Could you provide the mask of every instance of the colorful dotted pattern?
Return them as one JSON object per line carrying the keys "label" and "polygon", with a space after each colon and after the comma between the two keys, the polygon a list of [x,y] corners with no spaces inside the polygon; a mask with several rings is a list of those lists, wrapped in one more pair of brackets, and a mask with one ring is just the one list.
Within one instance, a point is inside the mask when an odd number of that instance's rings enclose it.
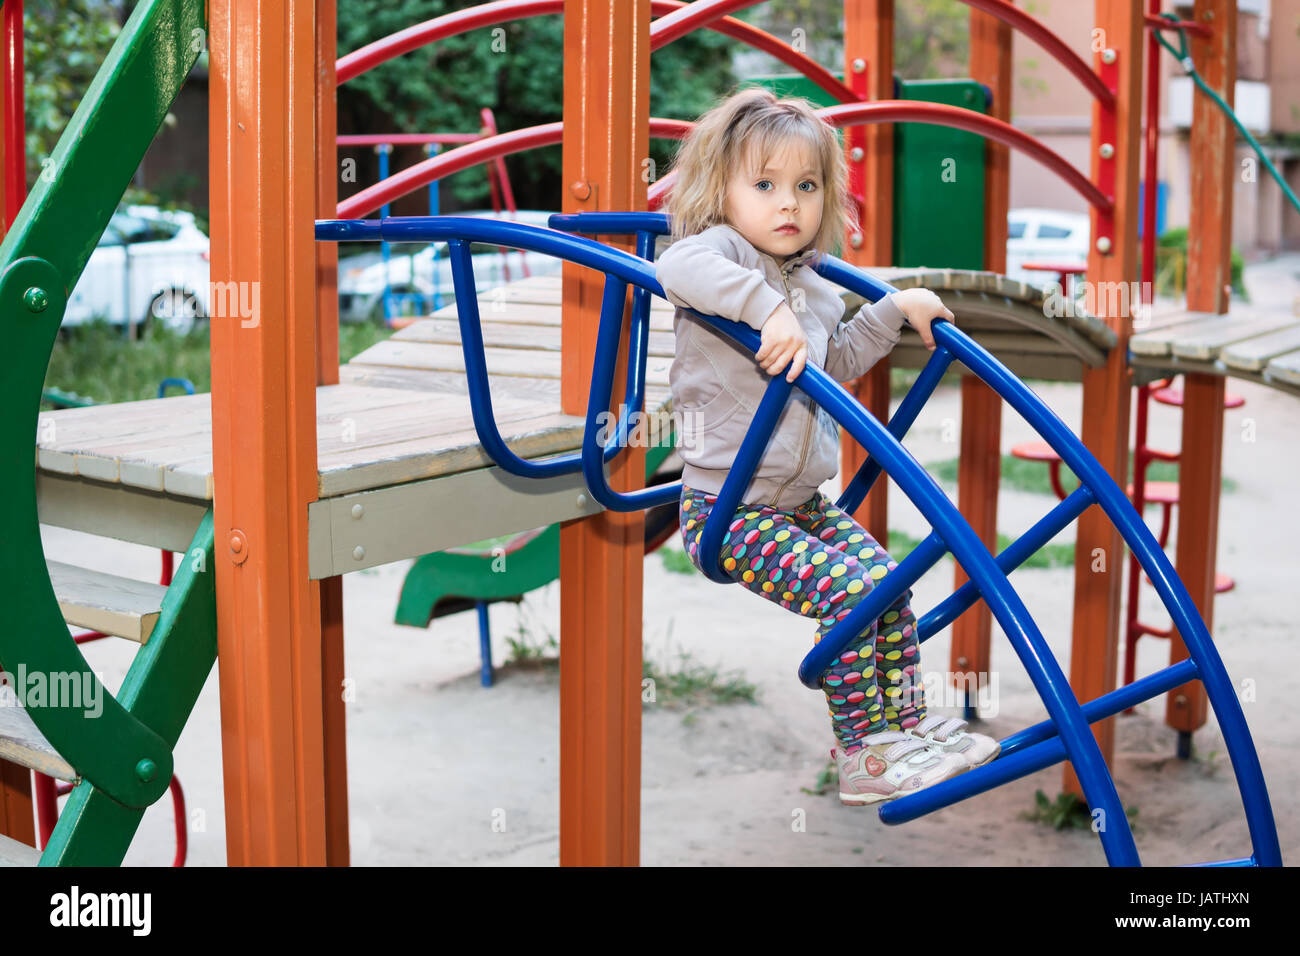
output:
{"label": "colorful dotted pattern", "polygon": [[[873,537],[820,492],[790,512],[764,505],[741,504],[723,537],[722,566],[734,581],[791,611],[819,621],[815,642],[819,642],[896,564]],[[874,624],[860,635],[821,678],[835,733],[845,754],[861,749],[861,737],[886,730],[911,727],[926,715],[922,685],[914,680],[919,662],[919,643],[909,602],[913,591],[907,589]],[[697,551],[704,523],[717,497],[684,486],[680,502],[680,525],[686,550],[694,566],[701,568]]]}

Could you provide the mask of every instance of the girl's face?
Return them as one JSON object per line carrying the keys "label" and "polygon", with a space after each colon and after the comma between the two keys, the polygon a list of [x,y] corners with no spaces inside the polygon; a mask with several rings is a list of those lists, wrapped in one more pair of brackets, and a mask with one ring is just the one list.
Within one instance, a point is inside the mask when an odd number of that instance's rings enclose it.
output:
{"label": "girl's face", "polygon": [[794,142],[773,156],[764,169],[750,174],[753,163],[746,163],[729,177],[726,196],[726,212],[728,223],[739,232],[757,249],[781,261],[799,252],[812,242],[820,229],[823,209],[823,177],[815,156],[802,143]]}

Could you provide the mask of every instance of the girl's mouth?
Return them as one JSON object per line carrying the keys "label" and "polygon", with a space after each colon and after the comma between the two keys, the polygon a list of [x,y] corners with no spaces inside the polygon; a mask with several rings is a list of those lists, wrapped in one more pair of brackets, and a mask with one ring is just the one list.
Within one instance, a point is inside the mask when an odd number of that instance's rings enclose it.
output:
{"label": "girl's mouth", "polygon": [[779,233],[786,234],[794,234],[798,232],[798,227],[794,226],[783,226],[775,230]]}

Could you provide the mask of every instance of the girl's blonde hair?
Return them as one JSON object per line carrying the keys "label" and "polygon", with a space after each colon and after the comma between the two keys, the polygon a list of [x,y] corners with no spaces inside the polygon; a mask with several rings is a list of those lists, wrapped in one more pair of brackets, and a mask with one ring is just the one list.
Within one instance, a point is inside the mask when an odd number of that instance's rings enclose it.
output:
{"label": "girl's blonde hair", "polygon": [[757,171],[790,142],[798,141],[808,148],[822,169],[823,209],[821,225],[811,245],[821,255],[838,249],[848,227],[858,228],[856,206],[848,196],[848,175],[842,147],[834,129],[820,118],[807,100],[795,97],[780,99],[764,88],[744,88],[704,114],[680,144],[672,168],[678,176],[665,206],[671,217],[673,242],[725,222],[725,200],[728,181],[747,159]]}

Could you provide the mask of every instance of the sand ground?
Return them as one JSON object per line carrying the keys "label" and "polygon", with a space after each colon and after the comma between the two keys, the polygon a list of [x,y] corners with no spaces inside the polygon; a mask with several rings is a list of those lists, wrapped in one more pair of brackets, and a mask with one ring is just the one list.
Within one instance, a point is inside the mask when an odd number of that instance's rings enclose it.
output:
{"label": "sand ground", "polygon": [[[698,663],[737,671],[757,688],[757,702],[681,709],[654,702],[643,706],[641,859],[644,864],[1101,865],[1105,860],[1096,834],[1081,830],[1059,831],[1024,818],[1039,788],[1055,798],[1062,770],[1054,767],[900,827],[885,827],[873,810],[841,807],[833,791],[813,793],[833,741],[823,696],[799,685],[794,673],[814,631],[812,623],[742,590],[670,571],[657,553],[645,561],[644,649],[663,668],[685,650]],[[558,860],[558,668],[501,668],[491,689],[478,686],[477,621],[472,613],[437,620],[427,632],[391,624],[406,561],[345,577],[346,669],[356,695],[347,710],[353,864],[555,864]],[[1234,684],[1254,690],[1242,703],[1265,773],[1287,863],[1300,853],[1296,792],[1300,767],[1300,726],[1287,705],[1300,695],[1296,646],[1300,608],[1300,521],[1292,491],[1300,465],[1300,401],[1274,390],[1230,380],[1247,405],[1227,414],[1223,472],[1237,487],[1222,498],[1218,567],[1236,579],[1236,589],[1217,598],[1213,633]],[[1195,734],[1195,760],[1177,760],[1161,696],[1118,720],[1114,774],[1124,806],[1137,809],[1135,836],[1144,863],[1174,864],[1245,855],[1251,848],[1233,772],[1214,715]],[[189,802],[190,866],[225,864],[218,678],[214,669],[176,749],[176,766]],[[1001,738],[1047,716],[1014,652],[995,624],[988,702],[978,729]],[[1011,579],[1067,671],[1073,571],[1019,570]],[[45,527],[48,557],[155,580],[159,554],[150,549]],[[559,585],[553,583],[514,605],[493,606],[493,656],[503,662],[522,628],[535,643],[559,632]],[[923,464],[955,457],[960,405],[957,389],[944,388],[929,403],[905,444]],[[1300,255],[1249,268],[1246,281],[1255,301],[1290,311],[1300,288]],[[171,808],[166,801],[149,810],[125,862],[147,866],[171,860]],[[1049,497],[1004,490],[999,500],[999,530],[1017,536],[1052,505]],[[87,657],[115,689],[130,662],[130,646],[103,640],[86,648]],[[915,586],[914,606],[922,614],[952,591],[953,563],[945,559]],[[1077,386],[1044,383],[1034,389],[1077,432],[1081,399]],[[920,538],[930,529],[897,489],[890,495],[890,527]],[[1179,410],[1152,404],[1151,443],[1178,448]],[[921,671],[948,670],[949,635],[944,631],[923,646]],[[1147,637],[1139,646],[1140,675],[1168,664],[1168,642]],[[1013,411],[1004,410],[1002,449],[1035,436]],[[1169,622],[1151,588],[1143,588],[1142,617],[1161,628]],[[929,701],[934,713],[957,713],[955,698]]]}

